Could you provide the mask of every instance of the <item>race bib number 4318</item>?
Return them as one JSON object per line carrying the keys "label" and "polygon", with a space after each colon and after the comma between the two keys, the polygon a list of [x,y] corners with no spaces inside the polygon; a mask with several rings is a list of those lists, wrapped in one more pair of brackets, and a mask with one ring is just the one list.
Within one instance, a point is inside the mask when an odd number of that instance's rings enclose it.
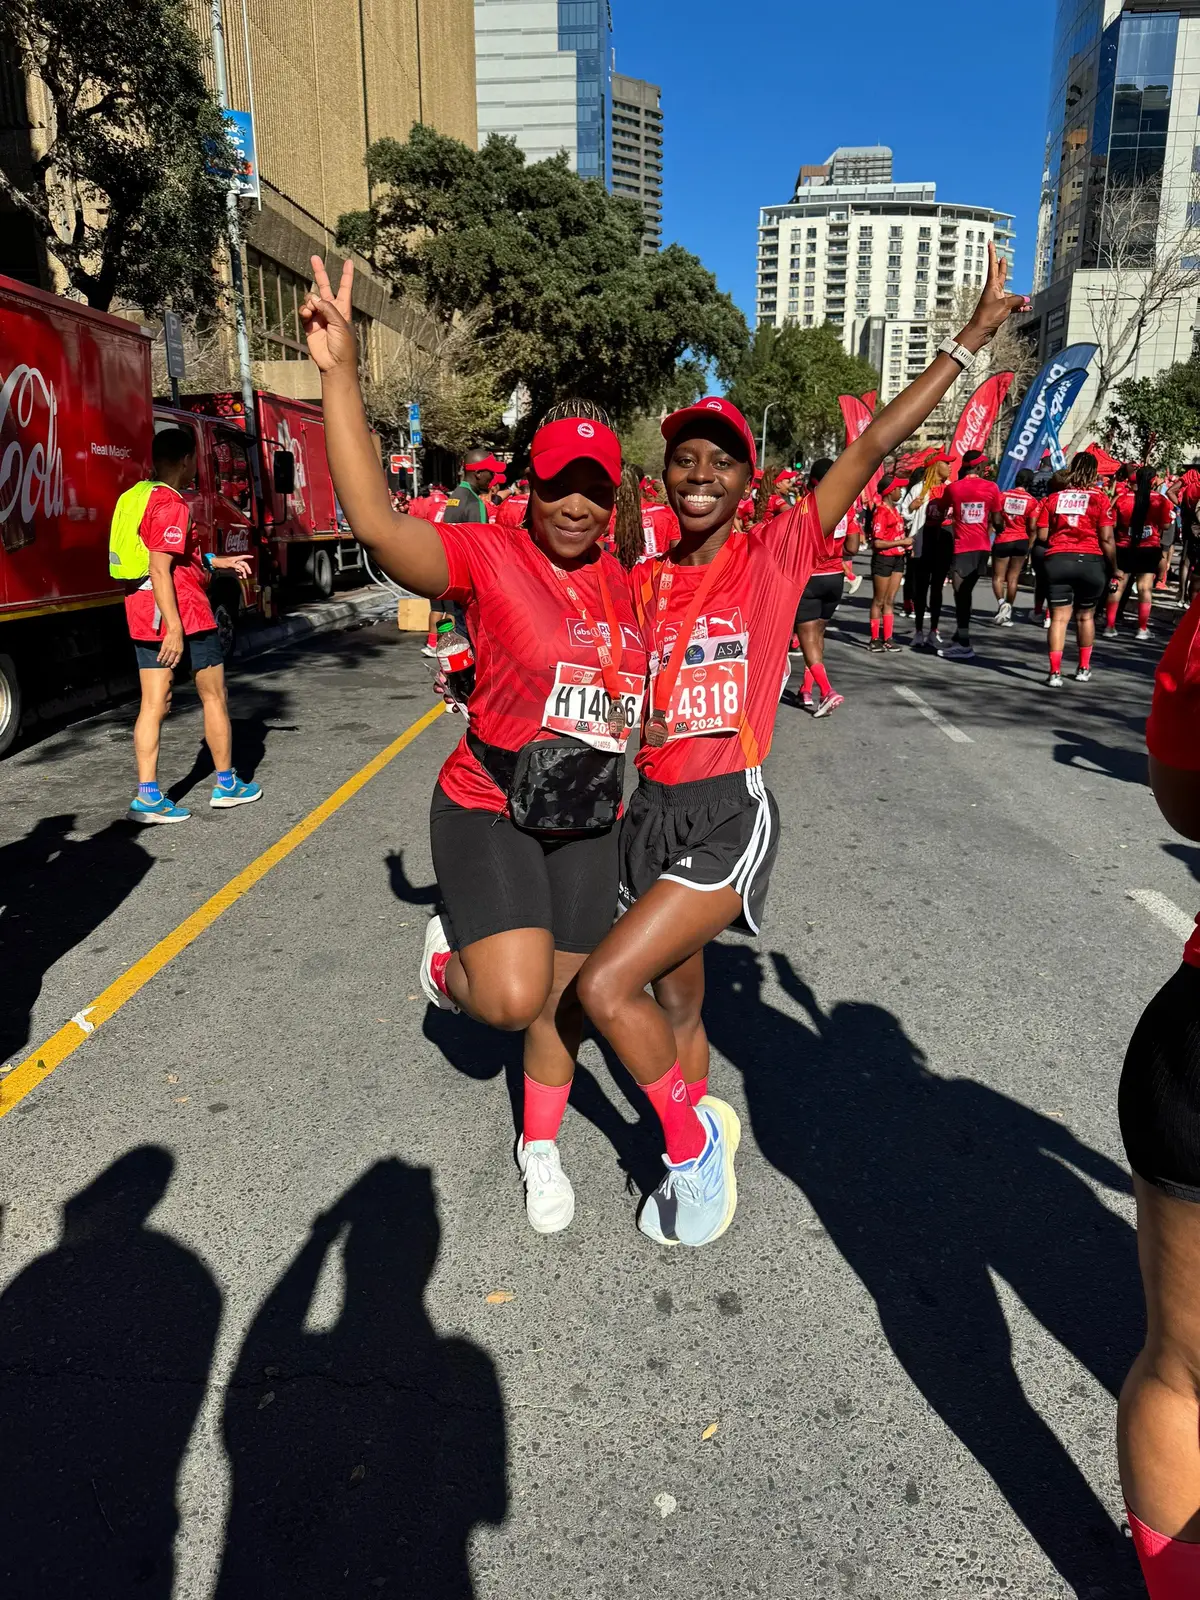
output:
{"label": "race bib number 4318", "polygon": [[545,702],[542,726],[554,733],[570,735],[602,751],[618,754],[624,751],[630,732],[640,721],[644,691],[644,678],[639,674],[618,673],[624,717],[624,727],[619,738],[614,738],[608,722],[609,711],[612,701],[605,687],[600,667],[558,662],[553,687]]}
{"label": "race bib number 4318", "polygon": [[672,740],[704,735],[736,732],[744,721],[747,684],[748,633],[691,640],[687,648],[667,716],[668,738]]}

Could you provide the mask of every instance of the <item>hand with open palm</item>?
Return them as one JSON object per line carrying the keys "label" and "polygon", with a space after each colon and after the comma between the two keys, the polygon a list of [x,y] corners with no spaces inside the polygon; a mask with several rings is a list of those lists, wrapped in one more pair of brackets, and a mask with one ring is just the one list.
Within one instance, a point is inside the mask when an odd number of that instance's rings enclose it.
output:
{"label": "hand with open palm", "polygon": [[353,280],[353,263],[348,260],[344,263],[336,298],[333,293],[325,266],[320,257],[314,255],[311,259],[315,284],[299,310],[310,356],[322,374],[342,369],[357,373],[357,345],[352,323],[351,295]]}

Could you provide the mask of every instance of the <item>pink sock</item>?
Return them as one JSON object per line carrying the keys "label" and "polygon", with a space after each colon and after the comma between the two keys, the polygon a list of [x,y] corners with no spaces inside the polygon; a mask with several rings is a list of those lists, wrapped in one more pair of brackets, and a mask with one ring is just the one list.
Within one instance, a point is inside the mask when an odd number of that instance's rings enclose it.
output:
{"label": "pink sock", "polygon": [[1139,629],[1149,629],[1152,611],[1152,606],[1150,602],[1139,602],[1138,609],[1138,623]]}
{"label": "pink sock", "polygon": [[435,952],[430,959],[430,971],[433,982],[438,989],[449,998],[453,998],[449,993],[446,981],[445,973],[453,952]]}
{"label": "pink sock", "polygon": [[880,636],[880,619],[872,617],[870,620],[870,635],[872,640],[878,640]]}
{"label": "pink sock", "polygon": [[1063,653],[1061,650],[1057,651],[1050,650],[1049,655],[1050,667],[1052,672],[1057,673],[1061,672]]}
{"label": "pink sock", "polygon": [[708,1079],[707,1074],[703,1078],[691,1084],[686,1085],[689,1101],[693,1107],[708,1093]]}
{"label": "pink sock", "polygon": [[556,1140],[561,1125],[571,1090],[571,1082],[558,1086],[548,1086],[537,1082],[525,1074],[524,1079],[523,1135],[526,1144],[536,1140]]}
{"label": "pink sock", "polygon": [[1200,1544],[1183,1542],[1154,1532],[1126,1509],[1134,1544],[1142,1567],[1150,1600],[1193,1600],[1200,1591]]}
{"label": "pink sock", "polygon": [[811,669],[816,684],[824,697],[831,693],[831,685],[823,663],[816,663]]}
{"label": "pink sock", "polygon": [[1106,608],[1106,628],[1110,631],[1115,629],[1117,625],[1118,607],[1118,603],[1115,599],[1108,602]]}
{"label": "pink sock", "polygon": [[813,668],[806,666],[802,687],[802,694],[810,694],[813,686],[814,678]]}
{"label": "pink sock", "polygon": [[1093,648],[1092,646],[1080,646],[1079,653],[1079,665],[1081,670],[1088,670],[1090,666]]}
{"label": "pink sock", "polygon": [[892,639],[894,624],[894,613],[885,613],[882,618],[882,630],[884,641]]}
{"label": "pink sock", "polygon": [[660,1079],[643,1087],[662,1123],[668,1160],[675,1164],[691,1160],[700,1154],[706,1142],[706,1131],[690,1102],[678,1060]]}
{"label": "pink sock", "polygon": [[427,636],[427,647],[432,648],[436,647],[436,632],[430,631]]}

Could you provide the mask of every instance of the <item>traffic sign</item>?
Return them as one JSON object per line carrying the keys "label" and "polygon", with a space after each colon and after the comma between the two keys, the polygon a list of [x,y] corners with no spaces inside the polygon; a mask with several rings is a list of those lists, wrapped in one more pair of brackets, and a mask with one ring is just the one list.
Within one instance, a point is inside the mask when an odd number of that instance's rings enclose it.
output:
{"label": "traffic sign", "polygon": [[178,313],[169,310],[164,313],[163,326],[168,376],[172,379],[181,380],[186,376],[186,368],[183,338],[183,329],[182,320]]}
{"label": "traffic sign", "polygon": [[411,455],[404,453],[390,453],[390,469],[393,475],[398,475],[403,471],[411,471],[413,463]]}
{"label": "traffic sign", "polygon": [[421,416],[419,403],[410,403],[407,408],[409,424],[415,426],[419,425]]}

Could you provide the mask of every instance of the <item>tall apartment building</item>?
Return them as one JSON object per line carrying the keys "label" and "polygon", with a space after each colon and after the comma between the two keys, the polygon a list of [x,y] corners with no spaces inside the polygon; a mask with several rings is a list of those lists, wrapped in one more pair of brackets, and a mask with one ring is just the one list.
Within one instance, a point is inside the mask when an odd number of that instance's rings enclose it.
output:
{"label": "tall apartment building", "polygon": [[1012,262],[1012,218],[989,207],[938,202],[933,183],[801,184],[791,202],[762,208],[758,233],[757,325],[814,327],[829,322],[840,331],[846,351],[868,360],[881,372],[880,400],[890,399],[927,365],[931,355],[931,329],[952,313],[961,290],[981,289],[986,271],[988,241]]}
{"label": "tall apartment building", "polygon": [[608,184],[610,175],[612,21],[609,0],[474,0],[478,127],[481,142],[492,132],[513,138],[531,161],[544,160],[566,149],[574,170]]}
{"label": "tall apartment building", "polygon": [[662,242],[663,121],[660,86],[615,73],[612,79],[612,189],[615,194],[638,199],[645,217],[643,252],[648,253],[658,250]]}
{"label": "tall apartment building", "polygon": [[893,176],[893,152],[889,147],[873,146],[869,147],[838,147],[821,165],[805,165],[800,168],[796,188],[825,185],[869,184],[874,185],[891,183]]}
{"label": "tall apartment building", "polygon": [[[226,2],[225,31],[230,100],[235,109],[249,110],[253,99],[262,206],[245,214],[245,268],[255,381],[264,388],[303,397],[319,396],[319,377],[307,356],[296,311],[311,282],[310,255],[332,253],[339,216],[369,205],[364,157],[368,144],[386,135],[404,141],[419,120],[474,146],[476,142],[473,0],[375,0],[366,8],[357,0],[295,0],[284,17],[272,0],[247,0],[248,59],[239,7]],[[378,369],[391,347],[414,331],[411,317],[360,259],[353,292],[357,324],[372,364]],[[44,137],[48,109],[40,83],[18,83],[9,63],[6,90],[0,94],[0,162],[20,164]],[[54,290],[66,285],[9,215],[0,219],[4,255],[0,267]],[[211,9],[208,0],[189,0],[189,19],[206,45],[210,38]]]}
{"label": "tall apartment building", "polygon": [[[1138,186],[1150,212],[1147,247],[1157,218],[1157,251],[1178,250],[1189,228],[1200,225],[1196,176],[1200,171],[1200,19],[1195,6],[1161,0],[1057,0],[1046,154],[1035,259],[1033,314],[1025,323],[1045,359],[1074,342],[1096,342],[1091,307],[1108,282],[1115,224],[1119,230],[1120,195]],[[1197,297],[1191,294],[1169,307],[1148,331],[1127,377],[1146,377],[1193,355],[1194,325],[1200,322]],[[1076,403],[1074,416],[1085,417],[1094,391],[1090,382]]]}

